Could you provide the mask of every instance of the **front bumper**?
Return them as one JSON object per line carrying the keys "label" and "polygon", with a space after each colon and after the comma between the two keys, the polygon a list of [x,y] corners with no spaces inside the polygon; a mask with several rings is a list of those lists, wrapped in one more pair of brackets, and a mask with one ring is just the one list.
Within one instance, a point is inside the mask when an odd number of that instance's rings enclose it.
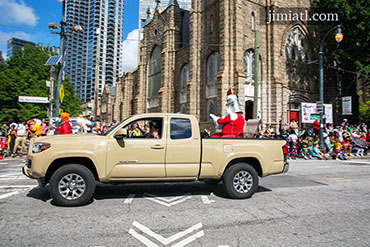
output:
{"label": "front bumper", "polygon": [[30,168],[28,168],[28,165],[25,165],[22,169],[23,174],[28,177],[32,179],[37,179],[39,186],[40,187],[44,187],[46,185],[45,180],[44,178],[39,177],[32,175],[32,172]]}
{"label": "front bumper", "polygon": [[284,173],[288,172],[289,168],[289,162],[288,161],[284,161],[284,166],[283,173]]}
{"label": "front bumper", "polygon": [[37,179],[30,174],[32,174],[31,170],[27,167],[28,165],[26,164],[22,169],[23,174],[28,177],[32,179]]}

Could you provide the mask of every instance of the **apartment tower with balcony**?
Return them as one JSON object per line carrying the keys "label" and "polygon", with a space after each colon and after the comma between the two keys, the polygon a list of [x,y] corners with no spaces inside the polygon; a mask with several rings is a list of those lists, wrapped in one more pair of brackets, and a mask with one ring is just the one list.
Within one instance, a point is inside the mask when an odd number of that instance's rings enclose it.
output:
{"label": "apartment tower with balcony", "polygon": [[[114,85],[120,74],[123,16],[124,0],[91,0],[87,1],[73,0],[66,0],[66,29],[67,35],[65,73],[71,78],[71,82],[75,89],[75,94],[80,98],[83,103],[93,101],[97,98],[100,98],[104,85]],[[83,32],[72,32],[72,26],[79,25],[83,28]]]}

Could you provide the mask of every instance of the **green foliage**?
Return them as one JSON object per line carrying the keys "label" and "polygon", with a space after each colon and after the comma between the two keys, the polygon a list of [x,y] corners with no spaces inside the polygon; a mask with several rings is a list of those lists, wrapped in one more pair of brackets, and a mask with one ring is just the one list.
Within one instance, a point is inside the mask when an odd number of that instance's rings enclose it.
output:
{"label": "green foliage", "polygon": [[[344,0],[318,0],[314,1],[316,8],[315,12],[329,13],[337,13],[339,17],[339,23],[332,23],[330,27],[336,24],[340,24],[342,28],[342,32],[344,36],[343,40],[338,45],[334,39],[329,39],[325,40],[327,49],[335,54],[335,58],[339,63],[339,67],[362,74],[369,75],[370,69],[370,58],[368,52],[370,48],[370,30],[369,26],[370,14],[370,5],[368,0],[350,0],[352,1]],[[351,79],[354,81],[356,78],[356,74],[346,74],[346,80]],[[328,30],[327,28],[323,28],[323,30]],[[368,80],[368,77],[363,78]],[[353,85],[347,85],[350,87]]]}
{"label": "green foliage", "polygon": [[[48,58],[52,55],[55,55],[50,47],[34,47],[27,44],[23,50],[15,50],[12,57],[5,61],[0,62],[0,119],[3,120],[12,119],[17,120],[21,118],[26,119],[35,118],[47,118],[47,113],[48,105],[44,104],[40,104],[18,103],[18,96],[29,96],[48,97],[49,93],[49,89],[46,85],[45,81],[49,80],[50,67],[44,65]],[[72,113],[79,114],[79,101],[73,94],[73,87],[69,84],[65,90],[65,101],[68,101],[66,109],[70,109]]]}
{"label": "green foliage", "polygon": [[74,95],[74,89],[69,78],[70,77],[65,78],[63,85],[65,94],[64,97],[62,105],[61,103],[61,108],[64,112],[68,112],[69,113],[71,117],[76,117],[80,115],[83,111],[84,109],[80,107],[80,100],[75,96]]}
{"label": "green foliage", "polygon": [[[366,103],[362,102],[360,102],[359,109],[359,116],[360,122],[364,122],[368,124],[370,124],[370,102],[369,93],[366,93],[366,95],[368,99]],[[359,93],[360,97],[363,93],[361,90]]]}

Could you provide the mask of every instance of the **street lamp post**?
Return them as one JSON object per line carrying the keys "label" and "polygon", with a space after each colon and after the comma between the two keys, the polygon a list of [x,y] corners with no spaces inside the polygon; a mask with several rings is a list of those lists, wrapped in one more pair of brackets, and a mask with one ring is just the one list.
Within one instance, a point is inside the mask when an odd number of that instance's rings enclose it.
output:
{"label": "street lamp post", "polygon": [[[61,28],[60,32],[56,32],[52,30],[57,29],[59,28],[57,23],[49,23],[48,25],[51,33],[60,35],[60,46],[59,55],[61,56],[61,60],[58,72],[58,77],[56,86],[55,103],[55,116],[59,116],[60,102],[60,97],[59,92],[61,87],[64,67],[65,57],[66,37],[65,29],[66,23],[66,1],[61,0],[63,5],[62,10],[62,21],[60,22],[61,26],[60,28]],[[61,2],[60,0],[57,1]]]}
{"label": "street lamp post", "polygon": [[[337,29],[337,32],[335,36],[336,41],[338,42],[342,41],[343,37],[340,26],[341,25],[337,25],[329,30],[324,36],[320,43],[319,58],[319,72],[320,70],[319,76],[320,88],[319,95],[321,104],[325,103],[324,102],[324,90],[323,79],[324,75],[323,72],[323,56],[324,52],[323,51],[323,47],[324,41],[328,34],[335,29]],[[323,131],[324,125],[323,116],[323,112],[325,108],[323,106],[322,110],[323,109],[320,113],[320,127],[319,131],[320,143],[320,148],[324,148]]]}
{"label": "street lamp post", "polygon": [[[58,0],[60,3],[61,1],[63,5],[62,10],[62,21],[60,22],[61,26],[60,28],[61,28],[60,32],[56,32],[52,30],[56,29],[60,29],[59,28],[57,23],[49,23],[48,25],[51,33],[60,35],[60,46],[59,55],[61,56],[61,60],[58,72],[58,77],[56,86],[55,103],[55,116],[59,116],[60,103],[60,90],[63,80],[63,76],[65,59],[66,41],[67,37],[66,30],[66,1],[62,0]],[[77,32],[82,32],[83,30],[81,26],[80,25],[76,25],[72,27],[72,33]]]}

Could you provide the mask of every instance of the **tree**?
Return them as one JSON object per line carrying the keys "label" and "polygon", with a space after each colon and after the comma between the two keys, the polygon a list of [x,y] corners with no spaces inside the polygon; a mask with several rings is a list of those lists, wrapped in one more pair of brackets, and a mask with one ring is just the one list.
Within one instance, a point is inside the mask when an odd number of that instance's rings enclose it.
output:
{"label": "tree", "polygon": [[65,112],[67,112],[71,115],[69,116],[76,116],[80,115],[83,111],[83,108],[80,107],[81,102],[80,101],[74,94],[74,89],[69,77],[66,77],[63,84],[65,95],[63,101],[61,105],[61,109]]}
{"label": "tree", "polygon": [[[30,96],[49,97],[49,89],[46,85],[45,81],[49,80],[49,76],[50,70],[49,66],[45,66],[45,63],[52,54],[54,56],[52,48],[46,47],[34,47],[27,44],[24,48],[15,50],[12,57],[5,61],[0,62],[0,119],[3,120],[12,119],[17,120],[21,118],[25,119],[36,118],[47,118],[47,110],[49,105],[45,104],[18,103],[18,96]],[[71,109],[73,115],[77,115],[82,111],[78,110],[80,103],[78,99],[74,96],[73,87],[67,82],[68,85],[65,91],[66,97],[65,99],[67,107],[66,109]]]}
{"label": "tree", "polygon": [[339,23],[332,23],[326,28],[319,27],[324,32],[336,24],[340,24],[345,38],[337,45],[334,39],[327,39],[325,46],[325,54],[332,54],[339,67],[346,70],[341,71],[343,78],[343,95],[340,96],[353,96],[354,101],[353,112],[354,117],[351,121],[358,121],[357,116],[358,118],[358,102],[356,102],[358,98],[356,90],[357,88],[356,82],[360,80],[369,82],[370,66],[370,58],[368,52],[370,48],[370,30],[369,26],[370,14],[370,6],[368,0],[315,0],[314,3],[315,8],[313,12],[320,13],[337,13],[339,18]]}
{"label": "tree", "polygon": [[[361,122],[364,122],[368,124],[369,126],[370,122],[370,102],[369,93],[365,93],[367,99],[368,99],[367,102],[360,102],[359,109],[359,118]],[[363,96],[361,95],[364,94],[364,92],[362,90],[359,92],[359,96]]]}

